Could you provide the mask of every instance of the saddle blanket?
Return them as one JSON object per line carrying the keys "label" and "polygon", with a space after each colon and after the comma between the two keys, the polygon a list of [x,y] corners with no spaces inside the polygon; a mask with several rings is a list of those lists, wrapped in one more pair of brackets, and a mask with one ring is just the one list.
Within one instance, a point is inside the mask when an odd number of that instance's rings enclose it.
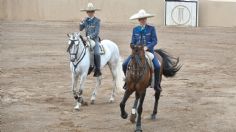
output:
{"label": "saddle blanket", "polygon": [[[150,67],[152,72],[150,73],[152,73],[152,77],[150,87],[153,88],[154,88],[155,76],[154,74],[156,74],[152,71],[154,71],[154,66],[152,60],[154,59],[154,55],[150,52],[146,51],[145,54],[147,61]],[[159,65],[161,65],[159,59],[158,61]]]}

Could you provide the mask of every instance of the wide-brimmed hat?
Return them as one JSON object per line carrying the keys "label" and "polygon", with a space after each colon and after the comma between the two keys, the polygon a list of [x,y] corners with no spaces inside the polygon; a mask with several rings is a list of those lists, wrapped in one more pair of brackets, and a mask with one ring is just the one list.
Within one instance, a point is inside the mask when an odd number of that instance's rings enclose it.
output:
{"label": "wide-brimmed hat", "polygon": [[152,14],[147,13],[144,9],[140,9],[142,10],[139,10],[139,12],[133,15],[128,19],[133,20],[144,18],[148,18],[153,17],[155,16]]}
{"label": "wide-brimmed hat", "polygon": [[81,9],[81,11],[96,11],[101,10],[96,8],[95,8],[93,4],[92,3],[88,3],[86,8],[85,9]]}

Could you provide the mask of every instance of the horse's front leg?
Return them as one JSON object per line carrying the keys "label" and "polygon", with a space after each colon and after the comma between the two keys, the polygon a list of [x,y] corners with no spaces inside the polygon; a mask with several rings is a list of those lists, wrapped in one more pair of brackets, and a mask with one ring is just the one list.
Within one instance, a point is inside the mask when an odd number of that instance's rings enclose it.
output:
{"label": "horse's front leg", "polygon": [[125,106],[126,102],[131,94],[134,92],[127,89],[125,92],[125,93],[121,102],[120,105],[121,117],[124,119],[126,119],[128,116],[127,112],[125,110]]}
{"label": "horse's front leg", "polygon": [[96,85],[94,90],[92,94],[91,100],[91,104],[94,104],[96,99],[97,90],[100,88],[101,84],[101,76],[97,77],[96,78]]}
{"label": "horse's front leg", "polygon": [[141,94],[140,97],[138,108],[138,113],[136,125],[136,129],[135,132],[142,132],[141,121],[141,116],[143,109],[143,104],[145,97],[146,93],[146,89],[144,92],[144,93]]}
{"label": "horse's front leg", "polygon": [[78,79],[78,74],[74,73],[72,73],[72,93],[73,91],[74,98],[76,101],[76,107],[75,105],[74,109],[78,110],[80,106],[80,104],[78,102],[78,98],[79,98],[77,94],[76,90]]}
{"label": "horse's front leg", "polygon": [[151,115],[151,119],[154,120],[156,119],[157,110],[158,106],[158,103],[160,96],[161,91],[160,90],[156,90],[158,91],[155,91],[155,99],[153,113]]}
{"label": "horse's front leg", "polygon": [[133,107],[131,112],[130,121],[133,123],[135,123],[136,117],[137,105],[140,97],[138,93],[139,92],[135,92],[135,99]]}
{"label": "horse's front leg", "polygon": [[83,73],[81,76],[80,80],[80,84],[79,93],[80,100],[79,100],[82,105],[87,105],[87,102],[84,101],[82,96],[84,88],[84,84],[87,76],[87,73]]}

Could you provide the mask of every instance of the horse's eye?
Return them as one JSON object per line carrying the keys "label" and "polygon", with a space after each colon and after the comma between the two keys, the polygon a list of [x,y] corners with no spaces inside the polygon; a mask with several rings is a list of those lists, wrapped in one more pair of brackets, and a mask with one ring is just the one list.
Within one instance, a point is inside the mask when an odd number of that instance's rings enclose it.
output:
{"label": "horse's eye", "polygon": [[72,41],[70,40],[69,39],[68,44],[71,44]]}

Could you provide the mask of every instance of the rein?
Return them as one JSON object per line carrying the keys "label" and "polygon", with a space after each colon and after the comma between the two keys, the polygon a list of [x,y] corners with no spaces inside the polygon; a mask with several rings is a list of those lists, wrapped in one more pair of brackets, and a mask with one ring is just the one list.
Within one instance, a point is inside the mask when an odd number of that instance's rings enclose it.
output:
{"label": "rein", "polygon": [[[86,47],[83,48],[82,53],[80,54],[79,59],[76,64],[75,64],[72,62],[73,66],[74,66],[74,72],[78,65],[83,59],[86,53]],[[78,52],[78,50],[77,50],[76,55],[77,55]],[[83,53],[84,53],[84,54]],[[83,54],[83,55],[82,54]],[[82,57],[81,56],[82,56]]]}
{"label": "rein", "polygon": [[136,61],[139,65],[142,65],[141,60],[139,55],[135,55],[134,57]]}
{"label": "rein", "polygon": [[[74,73],[79,63],[82,61],[86,54],[86,50],[87,52],[85,44],[83,39],[82,38],[83,45],[83,49],[81,53],[78,58],[77,60],[76,58],[77,63],[76,61],[75,65],[73,61],[72,63],[74,67]],[[76,57],[78,53],[78,49],[77,49],[75,54],[71,54],[70,52],[70,55],[75,55]],[[67,50],[69,53],[69,50],[68,49],[71,48],[74,43],[72,44],[70,44],[68,48]]]}
{"label": "rein", "polygon": [[130,68],[131,72],[134,72],[133,77],[134,75],[134,80],[136,83],[142,79],[143,79],[145,74],[147,71],[147,61],[145,58],[145,62],[146,63],[142,64],[141,59],[139,55],[134,55],[133,58],[137,64],[139,66],[135,68],[135,67],[131,65],[132,68]]}

